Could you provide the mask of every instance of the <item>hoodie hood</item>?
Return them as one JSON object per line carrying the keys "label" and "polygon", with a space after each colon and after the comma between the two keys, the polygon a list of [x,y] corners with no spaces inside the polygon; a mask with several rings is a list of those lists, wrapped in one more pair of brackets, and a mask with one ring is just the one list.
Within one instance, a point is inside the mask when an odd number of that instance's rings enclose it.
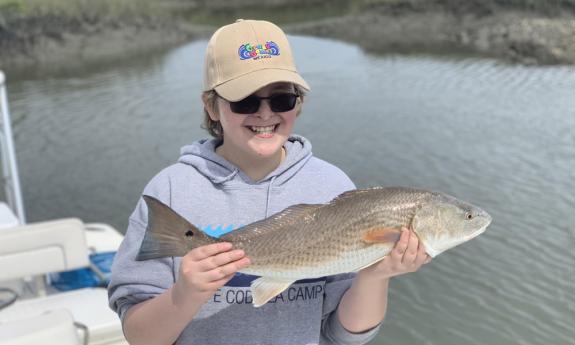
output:
{"label": "hoodie hood", "polygon": [[308,140],[301,136],[293,135],[288,138],[284,145],[286,151],[286,155],[283,161],[275,170],[259,181],[253,181],[236,166],[215,152],[216,147],[221,144],[221,139],[203,139],[194,142],[181,148],[181,155],[178,162],[192,166],[199,172],[215,184],[224,184],[230,182],[241,182],[249,184],[258,184],[273,179],[275,185],[281,185],[292,177],[312,157],[311,144]]}

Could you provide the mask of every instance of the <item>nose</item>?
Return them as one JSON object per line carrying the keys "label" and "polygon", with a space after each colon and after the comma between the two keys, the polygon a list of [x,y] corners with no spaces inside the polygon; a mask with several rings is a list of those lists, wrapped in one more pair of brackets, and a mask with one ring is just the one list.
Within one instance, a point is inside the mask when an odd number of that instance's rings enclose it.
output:
{"label": "nose", "polygon": [[255,116],[260,117],[260,118],[265,120],[270,118],[275,115],[274,114],[274,113],[271,109],[268,99],[265,99],[261,100],[260,106],[258,110],[254,115]]}

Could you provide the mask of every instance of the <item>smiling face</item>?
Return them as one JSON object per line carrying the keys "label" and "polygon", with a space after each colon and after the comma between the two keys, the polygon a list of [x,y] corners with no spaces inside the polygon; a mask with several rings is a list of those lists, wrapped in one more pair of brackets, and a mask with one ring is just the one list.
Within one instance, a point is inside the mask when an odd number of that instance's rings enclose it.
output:
{"label": "smiling face", "polygon": [[[269,100],[262,100],[258,111],[252,114],[238,114],[232,111],[229,102],[219,96],[215,109],[211,108],[206,104],[210,118],[214,121],[219,121],[223,130],[223,143],[220,149],[228,156],[240,159],[257,160],[273,158],[281,154],[281,148],[292,132],[296,117],[301,107],[301,100],[298,98],[295,108],[285,112],[275,112],[270,109]],[[259,97],[268,97],[283,93],[296,93],[293,85],[289,83],[274,83],[260,89],[253,94]]]}

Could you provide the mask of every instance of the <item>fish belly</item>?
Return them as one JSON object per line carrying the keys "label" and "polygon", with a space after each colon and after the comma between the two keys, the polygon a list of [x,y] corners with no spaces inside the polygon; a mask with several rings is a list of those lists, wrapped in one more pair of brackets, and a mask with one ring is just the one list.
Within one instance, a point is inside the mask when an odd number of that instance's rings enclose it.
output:
{"label": "fish belly", "polygon": [[392,249],[394,245],[386,244],[372,245],[365,248],[346,252],[340,255],[335,259],[310,265],[298,265],[296,263],[291,267],[279,267],[272,264],[266,265],[252,265],[240,271],[243,273],[285,280],[294,280],[309,279],[357,271],[383,259]]}

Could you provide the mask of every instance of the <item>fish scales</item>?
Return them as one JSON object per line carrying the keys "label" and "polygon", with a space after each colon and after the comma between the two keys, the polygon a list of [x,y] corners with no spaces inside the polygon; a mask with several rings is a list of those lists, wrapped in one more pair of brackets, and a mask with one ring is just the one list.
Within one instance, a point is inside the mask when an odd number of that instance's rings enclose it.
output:
{"label": "fish scales", "polygon": [[[253,262],[247,270],[253,274],[260,274],[264,271],[271,275],[296,278],[321,276],[324,271],[333,274],[341,273],[356,269],[361,265],[366,256],[371,257],[375,254],[382,257],[388,253],[392,246],[388,244],[369,249],[370,245],[356,240],[352,235],[366,229],[408,226],[418,205],[414,193],[406,194],[403,190],[370,189],[350,192],[324,206],[311,209],[305,217],[291,218],[281,215],[287,221],[278,223],[276,228],[263,228],[258,224],[232,233],[222,239],[234,243],[236,248],[243,249]],[[252,233],[258,232],[258,241],[242,241],[242,232]],[[314,234],[310,240],[310,233]]]}

